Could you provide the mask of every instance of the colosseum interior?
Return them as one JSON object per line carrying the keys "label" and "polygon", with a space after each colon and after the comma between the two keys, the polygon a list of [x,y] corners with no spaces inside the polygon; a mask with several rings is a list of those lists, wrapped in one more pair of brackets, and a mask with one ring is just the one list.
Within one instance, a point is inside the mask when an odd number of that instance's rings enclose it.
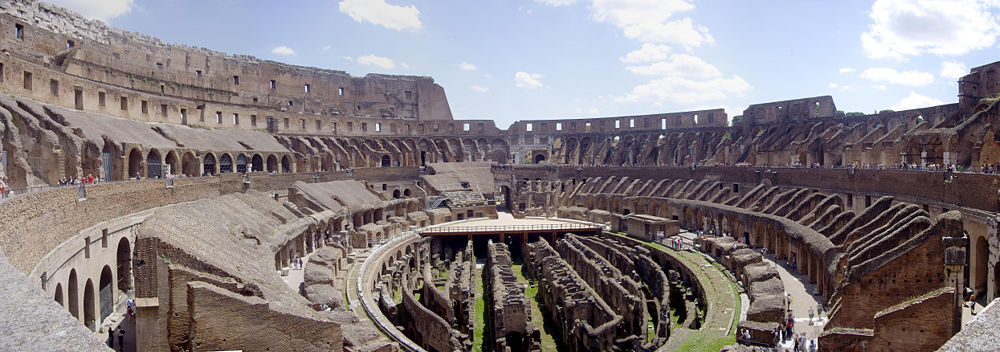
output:
{"label": "colosseum interior", "polygon": [[[1000,285],[998,234],[1000,179],[996,174],[901,169],[892,165],[959,164],[971,169],[1000,160],[999,61],[978,66],[957,81],[958,102],[920,109],[847,117],[829,95],[752,104],[730,125],[724,109],[582,119],[519,121],[502,130],[491,120],[454,120],[443,88],[428,77],[369,74],[363,77],[175,44],[90,21],[61,8],[31,0],[13,0],[0,5],[0,136],[3,145],[0,172],[9,186],[0,202],[0,323],[2,350],[106,351],[107,330],[126,327],[127,351],[598,351],[751,350],[771,347],[793,313],[794,332],[815,341],[819,351],[944,351],[997,350]],[[93,183],[56,187],[62,178],[95,179]],[[976,295],[977,315],[969,312],[968,290]]]}

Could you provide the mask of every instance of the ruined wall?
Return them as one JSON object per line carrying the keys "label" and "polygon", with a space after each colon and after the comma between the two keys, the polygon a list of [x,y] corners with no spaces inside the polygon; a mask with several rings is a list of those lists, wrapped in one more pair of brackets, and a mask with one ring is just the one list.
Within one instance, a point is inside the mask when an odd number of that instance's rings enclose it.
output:
{"label": "ruined wall", "polygon": [[487,245],[487,254],[485,268],[484,292],[486,303],[486,318],[491,328],[484,336],[485,343],[492,343],[492,351],[503,351],[507,349],[514,351],[525,351],[540,350],[539,341],[531,338],[539,336],[531,324],[530,304],[524,293],[524,288],[512,271],[510,253],[504,243],[493,243],[491,239]]}
{"label": "ruined wall", "polygon": [[194,282],[188,285],[189,314],[193,322],[190,345],[191,350],[228,350],[245,348],[249,346],[258,349],[265,349],[273,351],[339,351],[343,349],[343,340],[339,323],[320,321],[290,314],[284,314],[270,310],[266,301],[253,296],[242,296],[203,282]]}
{"label": "ruined wall", "polygon": [[576,272],[545,240],[529,243],[524,265],[529,268],[529,273],[539,284],[539,292],[549,312],[559,328],[559,335],[567,345],[576,350],[611,350],[619,324],[623,324],[623,317],[617,314]]}
{"label": "ruined wall", "polygon": [[579,241],[575,236],[568,235],[557,242],[556,249],[562,258],[573,267],[574,271],[584,279],[617,314],[625,318],[625,333],[621,337],[629,335],[641,335],[645,332],[648,316],[643,298],[640,284],[635,281],[630,277],[623,276],[619,269]]}
{"label": "ruined wall", "polygon": [[463,348],[459,340],[456,331],[452,329],[448,322],[419,303],[409,291],[404,290],[402,294],[402,306],[399,310],[400,318],[399,320],[403,325],[408,337],[421,346],[431,351],[452,351]]}
{"label": "ruined wall", "polygon": [[1,7],[3,29],[0,33],[0,39],[11,44],[14,52],[29,57],[37,54],[55,58],[57,66],[71,75],[108,85],[188,99],[229,104],[254,105],[267,110],[342,115],[431,120],[451,120],[451,113],[442,89],[430,77],[371,75],[361,78],[352,77],[344,72],[289,65],[260,59],[247,55],[230,55],[205,49],[167,43],[142,34],[111,28],[98,21],[86,20],[76,14],[56,6],[29,0],[19,1]]}

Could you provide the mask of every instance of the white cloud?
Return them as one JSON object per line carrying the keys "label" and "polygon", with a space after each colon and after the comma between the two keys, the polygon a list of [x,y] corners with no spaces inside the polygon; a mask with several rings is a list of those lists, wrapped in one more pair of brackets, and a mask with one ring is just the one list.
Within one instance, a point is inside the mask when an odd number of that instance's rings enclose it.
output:
{"label": "white cloud", "polygon": [[720,78],[704,81],[697,81],[676,77],[669,77],[653,80],[648,83],[634,87],[632,91],[622,96],[614,97],[615,102],[657,102],[668,99],[676,103],[691,104],[724,99],[731,95],[741,94],[753,88],[737,74],[728,79]]}
{"label": "white cloud", "polygon": [[853,68],[849,67],[844,67],[839,70],[839,73],[851,73],[857,71]]}
{"label": "white cloud", "polygon": [[281,45],[283,46],[279,46],[272,49],[271,52],[275,54],[288,56],[292,56],[296,55],[296,54],[294,50],[286,46]]}
{"label": "white cloud", "polygon": [[543,87],[543,84],[538,80],[543,76],[534,72],[534,74],[520,71],[515,74],[516,87],[524,89],[534,89],[538,88]]}
{"label": "white cloud", "polygon": [[332,46],[328,45],[326,45],[322,47],[322,50],[325,51],[330,51],[332,48]]}
{"label": "white cloud", "polygon": [[644,75],[677,76],[681,77],[710,78],[718,77],[722,75],[720,71],[714,66],[697,57],[684,54],[675,54],[670,57],[671,61],[662,61],[643,66],[629,66],[625,68],[634,73]]}
{"label": "white cloud", "polygon": [[828,87],[836,89],[849,90],[852,88],[851,86],[847,85],[841,85],[837,83],[833,82],[828,83]]}
{"label": "white cloud", "polygon": [[476,86],[471,86],[470,89],[482,93],[488,92],[490,88],[486,87]]}
{"label": "white cloud", "polygon": [[625,63],[639,63],[663,60],[666,59],[671,51],[671,47],[667,45],[648,43],[643,43],[642,48],[627,53],[625,57],[620,58],[621,61]]}
{"label": "white cloud", "polygon": [[921,95],[911,91],[908,96],[903,98],[895,105],[889,107],[889,109],[897,111],[941,105],[944,103],[941,100]]}
{"label": "white cloud", "polygon": [[960,78],[968,73],[968,70],[965,64],[963,63],[951,61],[946,61],[941,63],[941,71],[939,75],[943,78],[947,78],[954,79]]}
{"label": "white cloud", "polygon": [[490,74],[484,74],[483,77],[488,79],[492,79],[494,76]]}
{"label": "white cloud", "polygon": [[344,0],[339,3],[339,11],[346,14],[359,23],[368,22],[396,30],[419,30],[422,26],[419,16],[419,10],[414,6],[404,6],[390,5],[384,0]]}
{"label": "white cloud", "polygon": [[45,1],[60,6],[78,13],[87,18],[94,19],[98,19],[106,22],[109,20],[129,12],[134,8],[134,0],[47,0]]}
{"label": "white cloud", "polygon": [[376,56],[373,54],[368,55],[362,56],[357,58],[356,62],[363,65],[369,66],[373,65],[383,69],[392,69],[396,67],[394,61],[388,58]]}
{"label": "white cloud", "polygon": [[861,35],[862,46],[869,57],[903,59],[925,53],[956,56],[975,50],[992,46],[1000,32],[1000,26],[991,11],[1000,5],[996,0],[876,0],[869,14],[875,23],[869,24],[869,30]]}
{"label": "white cloud", "polygon": [[475,65],[467,62],[461,62],[458,66],[460,70],[472,71],[476,70],[479,68]]}
{"label": "white cloud", "polygon": [[693,24],[690,18],[685,18],[678,20],[671,20],[674,14],[694,9],[694,5],[687,0],[594,0],[591,6],[593,19],[598,22],[608,22],[622,29],[626,38],[647,42],[678,44],[688,48],[714,43],[714,39],[709,33],[707,27]]}
{"label": "white cloud", "polygon": [[884,85],[872,85],[871,88],[875,90],[878,90],[883,91],[887,90],[887,87]]}
{"label": "white cloud", "polygon": [[599,110],[596,108],[591,107],[589,108],[579,108],[579,107],[575,109],[575,113],[578,114],[596,115],[599,114]]}
{"label": "white cloud", "polygon": [[914,70],[901,72],[894,69],[881,67],[883,68],[869,68],[862,72],[859,77],[876,82],[885,82],[895,84],[910,86],[925,86],[934,82],[934,78],[933,74]]}
{"label": "white cloud", "polygon": [[409,69],[409,67],[408,63],[404,62],[402,62],[401,61],[400,66],[405,69]]}
{"label": "white cloud", "polygon": [[354,61],[354,58],[347,56],[342,56],[342,58],[348,61]]}
{"label": "white cloud", "polygon": [[556,6],[554,7],[571,5],[579,1],[580,0],[537,0],[535,1],[549,6]]}

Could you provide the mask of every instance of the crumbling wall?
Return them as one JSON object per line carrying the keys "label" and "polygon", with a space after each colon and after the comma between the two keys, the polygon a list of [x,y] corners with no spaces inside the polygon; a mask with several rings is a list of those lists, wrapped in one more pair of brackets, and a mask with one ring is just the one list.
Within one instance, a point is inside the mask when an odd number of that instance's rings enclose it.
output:
{"label": "crumbling wall", "polygon": [[188,313],[192,318],[190,350],[205,350],[266,349],[272,351],[339,351],[343,349],[343,339],[339,324],[275,311],[270,309],[266,301],[256,296],[243,296],[204,282],[192,282],[187,284]]}
{"label": "crumbling wall", "polygon": [[426,349],[434,351],[454,351],[464,348],[458,337],[458,333],[442,318],[422,305],[407,289],[402,292],[402,305],[399,311],[400,317],[399,321],[407,332],[407,336],[416,343]]}
{"label": "crumbling wall", "polygon": [[612,349],[620,324],[624,324],[622,316],[616,314],[612,308],[587,283],[545,240],[529,243],[524,265],[529,268],[530,277],[537,281],[544,305],[551,315],[559,330],[559,335],[565,344],[574,350],[596,350],[607,351]]}
{"label": "crumbling wall", "polygon": [[485,342],[492,341],[494,351],[503,351],[507,349],[514,351],[531,351],[540,349],[540,341],[533,339],[540,336],[531,323],[530,304],[524,294],[524,287],[517,279],[511,267],[512,261],[506,245],[502,243],[494,243],[490,240],[487,246],[487,255],[484,269],[486,273],[484,283],[484,291],[486,303],[486,318],[491,328],[484,336]]}

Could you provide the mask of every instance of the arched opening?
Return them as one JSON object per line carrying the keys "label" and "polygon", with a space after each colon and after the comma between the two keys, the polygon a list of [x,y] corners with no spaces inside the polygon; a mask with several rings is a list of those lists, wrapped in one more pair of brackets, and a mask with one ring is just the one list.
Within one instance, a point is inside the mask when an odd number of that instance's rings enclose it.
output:
{"label": "arched opening", "polygon": [[269,155],[267,159],[267,172],[277,172],[278,170],[278,163],[277,158],[273,155]]}
{"label": "arched opening", "polygon": [[193,153],[188,152],[183,154],[182,161],[182,174],[190,176],[196,176],[200,174],[198,168],[198,162]]}
{"label": "arched opening", "polygon": [[407,188],[403,190],[403,196],[406,197],[410,197],[411,195],[411,190]]}
{"label": "arched opening", "polygon": [[64,297],[63,295],[61,283],[57,285],[55,289],[54,298],[54,299],[60,306],[64,306]]}
{"label": "arched opening", "polygon": [[400,191],[397,189],[393,191],[393,198],[397,199],[400,198]]}
{"label": "arched opening", "polygon": [[142,157],[141,152],[137,149],[133,149],[129,152],[128,161],[128,177],[131,178],[142,177]]}
{"label": "arched opening", "polygon": [[114,289],[112,285],[113,279],[112,269],[109,266],[105,265],[102,270],[99,282],[99,308],[100,316],[99,321],[103,321],[107,317],[113,312],[113,291]]}
{"label": "arched opening", "polygon": [[78,278],[75,269],[72,269],[69,275],[67,286],[67,293],[68,305],[69,311],[73,317],[79,319],[79,305]]}
{"label": "arched opening", "polygon": [[989,244],[984,235],[977,238],[975,245],[975,268],[972,288],[976,291],[977,297],[985,297],[987,286],[987,276],[989,264]]}
{"label": "arched opening", "polygon": [[387,167],[391,166],[391,158],[387,155],[383,155],[381,158],[381,167]]}
{"label": "arched opening", "polygon": [[214,175],[216,172],[216,159],[214,155],[208,152],[204,157],[203,165],[204,169],[203,175]]}
{"label": "arched opening", "polygon": [[284,155],[281,159],[281,172],[283,173],[287,173],[291,172],[291,164],[288,156]]}
{"label": "arched opening", "polygon": [[245,155],[243,154],[238,154],[236,158],[236,167],[235,169],[237,173],[246,173],[247,171],[247,159]]}
{"label": "arched opening", "polygon": [[118,243],[116,251],[116,262],[117,284],[118,288],[122,293],[126,293],[132,288],[131,279],[131,250],[129,240],[124,237]]}
{"label": "arched opening", "polygon": [[167,166],[167,170],[164,170],[164,174],[177,175],[182,171],[179,165],[178,159],[175,151],[171,151],[166,154],[165,161],[165,165]]}
{"label": "arched opening", "polygon": [[534,163],[538,164],[539,163],[540,163],[546,159],[544,155],[542,154],[536,154],[534,158]]}
{"label": "arched opening", "polygon": [[229,154],[222,154],[219,160],[219,174],[228,173],[233,173],[233,160]]}
{"label": "arched opening", "polygon": [[260,154],[255,154],[251,159],[251,172],[260,172],[264,171],[263,159]]}
{"label": "arched opening", "polygon": [[163,177],[162,160],[159,152],[154,149],[149,151],[146,158],[147,166],[147,178],[158,178]]}
{"label": "arched opening", "polygon": [[87,279],[84,291],[83,306],[84,323],[90,330],[94,331],[96,327],[96,314],[94,286],[92,280]]}

